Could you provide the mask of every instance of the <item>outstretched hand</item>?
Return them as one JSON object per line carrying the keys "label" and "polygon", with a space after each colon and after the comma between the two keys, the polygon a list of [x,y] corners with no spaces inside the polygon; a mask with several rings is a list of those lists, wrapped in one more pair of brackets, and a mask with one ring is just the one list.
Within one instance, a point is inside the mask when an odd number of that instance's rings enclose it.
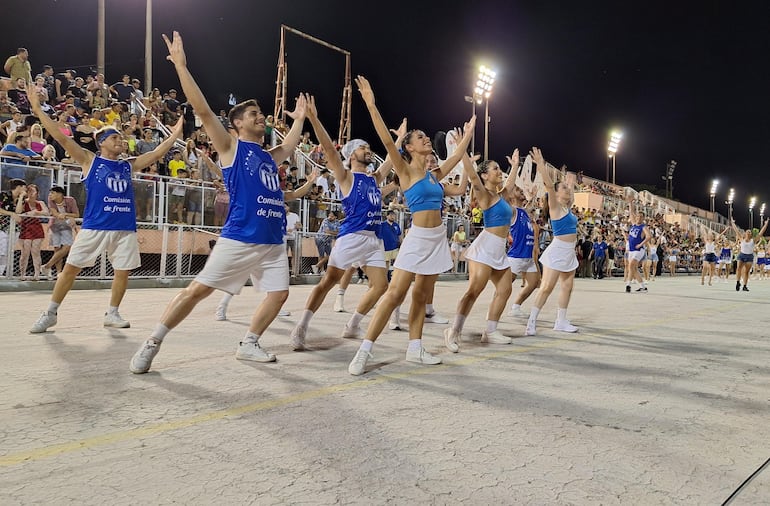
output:
{"label": "outstretched hand", "polygon": [[520,157],[519,156],[519,151],[517,147],[513,152],[511,156],[506,156],[506,158],[513,170],[517,170],[519,166]]}
{"label": "outstretched hand", "polygon": [[40,99],[37,91],[33,88],[27,95],[31,110],[37,113],[41,108]]}
{"label": "outstretched hand", "polygon": [[463,131],[463,135],[464,137],[468,137],[470,138],[473,134],[475,126],[476,120],[476,115],[474,114],[470,119],[469,121],[464,124]]}
{"label": "outstretched hand", "polygon": [[309,183],[313,183],[319,176],[319,171],[318,167],[315,167],[309,175],[307,175],[306,182]]}
{"label": "outstretched hand", "polygon": [[161,34],[168,48],[169,54],[166,58],[177,66],[182,67],[186,67],[187,62],[186,59],[186,55],[183,46],[182,36],[175,30],[172,35],[172,39],[170,41],[166,34]]}
{"label": "outstretched hand", "polygon": [[400,125],[397,129],[390,129],[390,132],[396,136],[396,140],[395,143],[397,147],[400,147],[407,133],[407,118],[403,118],[403,119]]}
{"label": "outstretched hand", "polygon": [[374,105],[375,101],[374,94],[370,84],[368,80],[360,75],[354,78],[362,97],[364,101],[367,105]]}
{"label": "outstretched hand", "polygon": [[308,94],[304,94],[306,102],[306,113],[309,118],[317,119],[318,117],[316,105],[314,96]]}
{"label": "outstretched hand", "polygon": [[300,120],[304,120],[307,112],[307,100],[305,94],[301,93],[298,98],[297,97],[295,108],[293,112],[286,111],[286,114],[295,121]]}
{"label": "outstretched hand", "polygon": [[534,162],[538,165],[538,170],[545,170],[545,163],[544,158],[540,149],[536,147],[532,147],[531,154]]}

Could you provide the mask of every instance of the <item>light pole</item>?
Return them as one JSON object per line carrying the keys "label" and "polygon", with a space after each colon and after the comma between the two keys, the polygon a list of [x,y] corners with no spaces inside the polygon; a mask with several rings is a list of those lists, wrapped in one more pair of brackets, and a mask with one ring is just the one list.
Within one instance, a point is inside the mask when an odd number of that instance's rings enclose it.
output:
{"label": "light pole", "polygon": [[673,197],[673,176],[677,163],[675,160],[670,160],[667,165],[666,179],[667,187],[667,198],[672,199]]}
{"label": "light pole", "polygon": [[489,120],[489,100],[495,79],[496,75],[495,71],[484,65],[479,66],[479,72],[474,91],[474,97],[478,97],[477,100],[483,97],[485,101],[484,141],[484,160],[488,160],[488,142]]}
{"label": "light pole", "polygon": [[710,210],[712,213],[715,212],[715,198],[718,185],[719,181],[715,178],[712,182],[712,185],[710,191]]}
{"label": "light pole", "polygon": [[756,203],[756,197],[751,197],[750,201],[749,202],[749,212],[750,216],[749,229],[752,230],[753,228],[753,209]]}
{"label": "light pole", "polygon": [[[472,104],[472,115],[475,116],[476,112],[476,105],[481,104],[482,100],[480,96],[476,96],[474,92],[474,96],[465,96],[465,101]],[[475,155],[475,127],[472,133],[471,146],[471,153]]]}
{"label": "light pole", "polygon": [[611,159],[612,165],[612,185],[616,184],[616,154],[619,148],[619,145],[623,135],[622,133],[614,130],[611,134],[610,139],[607,150],[608,154],[608,166],[607,171],[609,174],[609,163]]}
{"label": "light pole", "polygon": [[735,191],[731,188],[729,191],[728,198],[726,202],[725,202],[728,206],[728,220],[731,224],[733,219],[732,217],[733,205],[735,195]]}
{"label": "light pole", "polygon": [[765,203],[762,203],[760,207],[760,226],[763,222],[764,224],[765,207]]}

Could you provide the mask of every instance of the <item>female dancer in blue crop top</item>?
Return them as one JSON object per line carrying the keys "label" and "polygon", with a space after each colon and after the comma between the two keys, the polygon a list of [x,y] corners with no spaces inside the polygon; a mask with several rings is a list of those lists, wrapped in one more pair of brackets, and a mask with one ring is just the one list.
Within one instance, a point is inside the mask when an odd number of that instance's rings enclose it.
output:
{"label": "female dancer in blue crop top", "polygon": [[[440,273],[450,269],[452,262],[447,241],[446,228],[443,224],[440,212],[443,190],[435,175],[426,172],[426,157],[433,152],[430,139],[424,132],[412,130],[406,133],[401,153],[375,105],[374,93],[368,81],[360,75],[356,80],[359,90],[371,116],[375,129],[392,160],[412,213],[412,226],[402,244],[395,263],[391,282],[372,319],[360,348],[351,362],[348,369],[351,375],[363,374],[374,342],[383,330],[394,308],[402,302],[414,278],[415,281],[409,316],[410,341],[406,356],[407,361],[431,365],[441,363],[441,359],[430,354],[423,349],[421,340],[425,314],[426,295]],[[466,151],[472,135],[475,119],[475,115],[465,126],[462,139],[458,144],[456,151],[439,168],[440,180],[459,162]]]}
{"label": "female dancer in blue crop top", "polygon": [[536,319],[558,280],[560,284],[557,318],[554,325],[554,330],[566,332],[575,332],[579,329],[572,325],[566,317],[567,309],[572,291],[575,273],[578,263],[575,251],[577,218],[570,210],[573,200],[574,175],[568,175],[563,182],[554,182],[547,168],[541,151],[533,146],[532,154],[547,192],[547,211],[550,216],[554,236],[553,240],[544,251],[540,259],[543,266],[543,274],[540,289],[530,314],[525,333],[530,336],[536,335]]}
{"label": "female dancer in blue crop top", "polygon": [[[496,344],[509,344],[513,341],[497,330],[498,323],[512,291],[511,271],[506,257],[506,242],[512,217],[512,207],[498,192],[503,183],[504,173],[497,162],[486,160],[475,170],[469,165],[463,164],[464,171],[468,174],[473,190],[484,215],[484,228],[465,253],[469,264],[469,284],[467,290],[458,302],[456,314],[452,326],[444,331],[445,345],[453,353],[458,352],[465,319],[488,282],[492,281],[495,287],[495,292],[487,313],[487,327],[482,333],[481,342]],[[511,171],[508,182],[515,180],[515,171]]]}

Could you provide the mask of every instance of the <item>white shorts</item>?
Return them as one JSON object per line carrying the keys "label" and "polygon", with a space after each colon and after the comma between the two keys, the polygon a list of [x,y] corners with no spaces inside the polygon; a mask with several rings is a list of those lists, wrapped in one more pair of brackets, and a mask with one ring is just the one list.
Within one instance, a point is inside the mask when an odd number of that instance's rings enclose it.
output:
{"label": "white shorts", "polygon": [[81,229],[76,238],[69,253],[66,263],[79,268],[92,267],[101,253],[106,252],[113,269],[125,271],[135,269],[141,265],[141,261],[136,231],[121,231]]}
{"label": "white shorts", "polygon": [[636,250],[634,251],[629,251],[628,254],[628,259],[630,260],[634,260],[640,262],[644,259],[645,255],[645,251],[643,250]]}
{"label": "white shorts", "polygon": [[507,260],[506,251],[506,239],[495,235],[483,229],[466,251],[465,258],[476,262],[484,264],[496,270],[507,270],[510,266]]}
{"label": "white shorts", "polygon": [[575,250],[575,241],[569,242],[554,238],[548,246],[543,252],[540,258],[540,262],[546,267],[561,272],[570,272],[576,270],[579,264]]}
{"label": "white shorts", "polygon": [[677,257],[675,256],[669,256],[669,262],[675,262],[677,261]]}
{"label": "white shorts", "polygon": [[195,281],[207,286],[233,294],[238,294],[250,276],[256,291],[271,292],[288,290],[289,284],[289,267],[285,244],[251,244],[221,237],[217,241],[202,271],[196,276]]}
{"label": "white shorts", "polygon": [[73,231],[70,227],[58,230],[51,230],[51,233],[49,242],[50,246],[56,248],[67,245],[72,245],[74,241],[73,235]]}
{"label": "white shorts", "polygon": [[385,255],[383,241],[376,237],[375,233],[370,231],[361,231],[342,236],[337,238],[329,256],[328,265],[343,270],[345,270],[354,265],[361,266],[370,266],[374,267],[385,268]]}
{"label": "white shorts", "polygon": [[7,255],[8,245],[8,236],[7,232],[0,230],[0,256],[4,256],[3,257]]}
{"label": "white shorts", "polygon": [[437,227],[427,228],[412,225],[402,243],[397,259],[394,264],[394,268],[421,275],[431,275],[444,273],[453,267],[453,263],[448,245],[446,228],[443,224]]}
{"label": "white shorts", "polygon": [[460,243],[451,243],[450,247],[450,251],[454,253],[460,254],[463,250],[463,245]]}
{"label": "white shorts", "polygon": [[535,263],[533,258],[517,258],[507,257],[510,267],[512,274],[519,275],[532,272],[538,272],[537,267]]}

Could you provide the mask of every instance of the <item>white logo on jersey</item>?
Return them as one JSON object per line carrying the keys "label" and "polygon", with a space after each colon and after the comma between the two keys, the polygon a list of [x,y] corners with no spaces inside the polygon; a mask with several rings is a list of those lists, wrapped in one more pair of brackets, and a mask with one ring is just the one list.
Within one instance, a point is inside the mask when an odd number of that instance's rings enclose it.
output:
{"label": "white logo on jersey", "polygon": [[259,173],[262,184],[269,190],[274,191],[280,190],[280,180],[275,165],[270,163],[262,162],[259,167]]}
{"label": "white logo on jersey", "polygon": [[374,188],[369,188],[367,194],[368,199],[370,203],[374,206],[380,206],[381,204],[381,199],[380,194],[378,190]]}
{"label": "white logo on jersey", "polygon": [[129,187],[130,183],[124,176],[124,175],[118,172],[111,172],[106,178],[106,184],[108,188],[112,191],[116,193],[125,193]]}

